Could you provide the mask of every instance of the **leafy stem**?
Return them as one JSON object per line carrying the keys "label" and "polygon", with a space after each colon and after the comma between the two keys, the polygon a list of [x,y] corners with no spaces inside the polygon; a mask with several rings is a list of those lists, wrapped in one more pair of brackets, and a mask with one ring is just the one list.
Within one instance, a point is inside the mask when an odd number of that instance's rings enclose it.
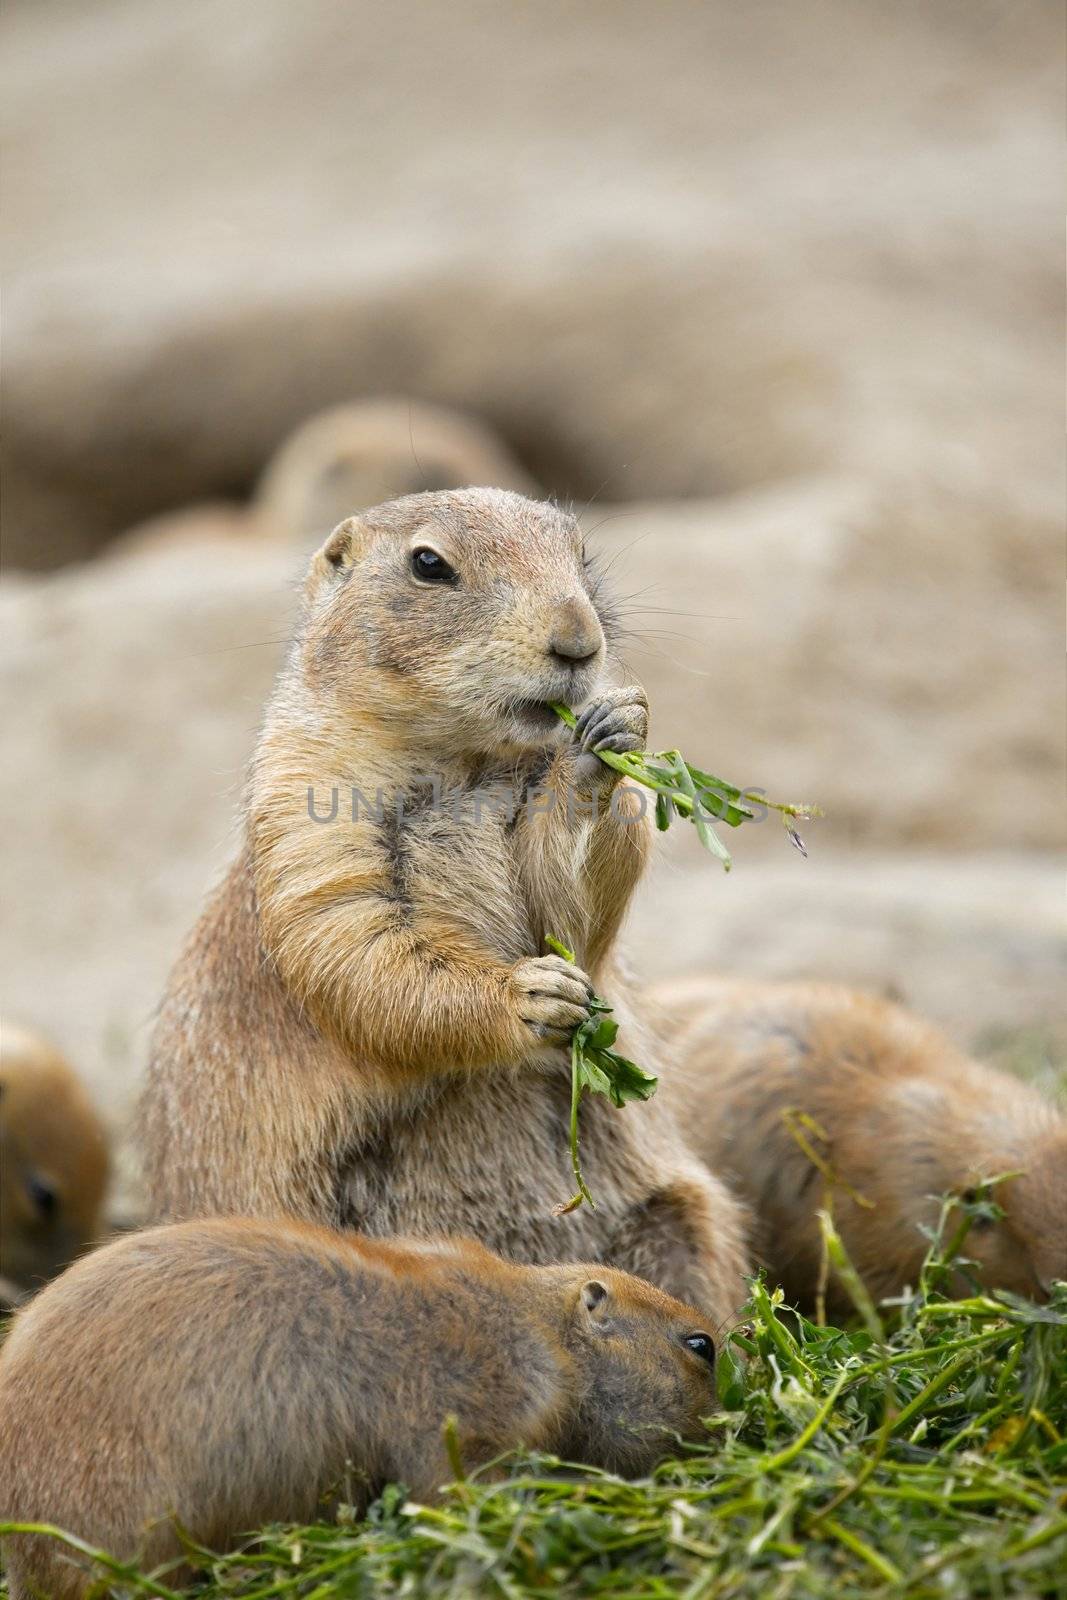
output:
{"label": "leafy stem", "polygon": [[[685,761],[678,749],[662,752],[594,752],[603,764],[656,793],[656,825],[664,832],[675,814],[694,823],[704,846],[721,861],[726,871],[731,865],[731,855],[713,827],[711,818],[735,827],[758,816],[757,807],[776,811],[781,817],[795,846],[805,855],[805,846],[793,822],[822,814],[815,805],[778,802],[752,790],[743,790]],[[572,731],[578,725],[574,710],[561,703],[551,703],[557,715]]]}
{"label": "leafy stem", "polygon": [[[656,1091],[658,1079],[612,1048],[618,1032],[618,1024],[611,1015],[612,1007],[594,994],[589,1001],[589,1016],[574,1029],[571,1039],[571,1097],[569,1139],[571,1163],[577,1187],[573,1197],[553,1207],[553,1216],[567,1215],[586,1202],[595,1210],[595,1203],[582,1174],[579,1150],[579,1106],[584,1090],[606,1095],[618,1108],[633,1100],[648,1100]],[[545,942],[554,953],[571,963],[575,961],[574,952],[556,938],[547,935]]]}

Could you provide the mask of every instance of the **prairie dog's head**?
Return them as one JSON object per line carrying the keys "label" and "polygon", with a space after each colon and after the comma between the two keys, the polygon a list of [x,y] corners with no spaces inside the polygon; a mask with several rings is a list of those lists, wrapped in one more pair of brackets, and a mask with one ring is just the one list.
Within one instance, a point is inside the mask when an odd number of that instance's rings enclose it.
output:
{"label": "prairie dog's head", "polygon": [[[990,1289],[1001,1288],[1036,1297],[1046,1296],[1055,1280],[1067,1280],[1067,1126],[1061,1125],[1035,1140],[1030,1150],[1013,1163],[1020,1173],[995,1186],[993,1197],[1004,1216],[973,1219],[962,1253],[977,1262],[982,1282]],[[963,1185],[963,1191],[970,1199],[980,1174],[976,1170]]]}
{"label": "prairie dog's head", "polygon": [[705,1319],[698,1312],[636,1278],[612,1269],[591,1266],[568,1269],[569,1323],[566,1339],[575,1366],[578,1386],[572,1436],[565,1446],[579,1458],[628,1475],[642,1475],[669,1451],[672,1434],[691,1439],[702,1437],[701,1419],[716,1409],[715,1347]]}
{"label": "prairie dog's head", "polygon": [[61,1270],[98,1237],[108,1173],[108,1152],[103,1128],[77,1076],[50,1043],[39,1036],[5,1022],[0,1050],[0,1272],[22,1288],[32,1289]]}
{"label": "prairie dog's head", "polygon": [[471,489],[409,496],[341,523],[312,560],[306,587],[307,613],[301,648],[307,671],[343,713],[346,704],[425,748],[481,754],[528,750],[555,741],[561,727],[549,704],[555,700],[578,706],[592,695],[604,676],[608,651],[603,610],[585,560],[581,532],[575,518],[554,506],[499,489]]}

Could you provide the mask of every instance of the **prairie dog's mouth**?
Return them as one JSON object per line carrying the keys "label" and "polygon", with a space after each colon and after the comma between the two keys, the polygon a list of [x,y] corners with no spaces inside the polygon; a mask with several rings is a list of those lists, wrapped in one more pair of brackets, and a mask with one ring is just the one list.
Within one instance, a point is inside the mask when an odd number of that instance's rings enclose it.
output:
{"label": "prairie dog's mouth", "polygon": [[548,732],[564,726],[549,701],[530,698],[517,698],[509,703],[508,709],[510,714],[524,726],[542,732]]}

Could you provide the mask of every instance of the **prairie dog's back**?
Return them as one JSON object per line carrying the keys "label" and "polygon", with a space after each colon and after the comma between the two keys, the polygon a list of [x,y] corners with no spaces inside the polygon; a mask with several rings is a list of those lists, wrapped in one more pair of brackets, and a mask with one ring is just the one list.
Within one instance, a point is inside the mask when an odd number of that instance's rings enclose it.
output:
{"label": "prairie dog's back", "polygon": [[[876,1125],[881,1134],[922,1145],[916,1118],[925,1110],[936,1127],[940,1148],[987,1146],[1002,1153],[1008,1140],[1020,1155],[1062,1120],[1054,1107],[1027,1084],[982,1065],[960,1052],[940,1030],[896,1004],[873,995],[832,984],[686,979],[658,985],[648,993],[657,1010],[657,1031],[671,1041],[686,1102],[720,1112],[713,1136],[718,1150],[732,1144],[744,1151],[748,1122],[731,1122],[726,1115],[733,1106],[772,1106],[779,1123],[782,1105],[796,1105],[828,1123],[833,1137]],[[1007,1112],[1001,1098],[1006,1086],[1013,1092]]]}
{"label": "prairie dog's back", "polygon": [[[464,1373],[435,1352],[467,1347],[514,1425],[526,1421],[519,1398],[553,1394],[558,1376],[534,1349],[509,1394],[489,1361],[502,1336],[498,1280],[510,1270],[477,1248],[374,1244],[296,1223],[221,1220],[175,1225],[123,1238],[78,1263],[18,1316],[0,1358],[0,1479],[5,1483],[4,1514],[16,1520],[52,1522],[120,1554],[138,1554],[149,1564],[178,1555],[171,1517],[210,1547],[228,1548],[238,1533],[268,1521],[309,1519],[350,1461],[365,1494],[393,1476],[412,1484],[418,1477],[417,1445],[432,1483],[448,1478],[426,1412],[427,1386],[462,1417]],[[13,1570],[47,1574],[46,1593],[80,1595],[84,1576],[44,1541],[30,1542],[12,1556]],[[412,1376],[412,1351],[419,1352],[421,1376]]]}
{"label": "prairie dog's back", "polygon": [[[340,1486],[367,1499],[388,1480],[404,1483],[417,1497],[431,1496],[453,1476],[440,1430],[453,1415],[461,1457],[472,1467],[525,1443],[616,1470],[647,1470],[662,1451],[664,1432],[694,1434],[714,1402],[711,1342],[692,1309],[608,1267],[518,1267],[467,1241],[374,1241],[295,1222],[218,1219],[166,1226],[126,1237],[82,1260],[20,1313],[0,1356],[0,1516],[54,1525],[118,1556],[155,1564],[181,1555],[174,1519],[200,1544],[226,1550],[245,1532],[270,1521],[308,1520]],[[44,1592],[58,1600],[83,1594],[86,1574],[44,1537],[11,1540],[12,1595]]]}
{"label": "prairie dog's back", "polygon": [[824,1183],[788,1129],[784,1113],[795,1109],[812,1116],[826,1133],[825,1153],[838,1177],[872,1203],[867,1209],[839,1189],[834,1214],[852,1256],[870,1282],[887,1293],[914,1282],[927,1245],[919,1227],[936,1222],[939,1194],[966,1190],[981,1179],[1014,1170],[1026,1173],[997,1192],[1008,1217],[996,1227],[975,1227],[966,1245],[990,1284],[1033,1294],[1067,1269],[1067,1140],[1063,1115],[1028,1085],[966,1058],[939,1030],[886,1000],[837,986],[696,979],[659,985],[648,994],[678,1063],[664,1084],[680,1123],[700,1157],[735,1184],[758,1216],[761,1253],[773,1275],[801,1300],[811,1301],[820,1249],[815,1211],[823,1203]]}

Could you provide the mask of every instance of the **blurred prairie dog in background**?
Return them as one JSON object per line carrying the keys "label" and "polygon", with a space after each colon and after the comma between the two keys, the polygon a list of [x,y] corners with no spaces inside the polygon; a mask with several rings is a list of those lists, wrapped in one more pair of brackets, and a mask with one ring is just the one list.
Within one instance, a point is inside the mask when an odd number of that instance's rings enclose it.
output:
{"label": "blurred prairie dog in background", "polygon": [[413,399],[386,397],[351,402],[318,412],[295,429],[272,456],[256,489],[256,511],[265,531],[311,551],[344,517],[364,508],[419,492],[485,486],[536,494],[534,483],[489,425],[462,411]]}
{"label": "blurred prairie dog in background", "polygon": [[[755,1221],[755,1252],[792,1301],[811,1306],[819,1275],[821,1243],[816,1211],[824,1204],[825,1181],[791,1135],[782,1113],[793,1107],[811,1115],[829,1138],[825,1154],[836,1175],[872,1204],[868,1210],[839,1186],[834,1195],[833,1216],[849,1254],[874,1295],[884,1297],[915,1283],[928,1245],[919,1227],[936,1223],[942,1193],[964,1194],[984,1178],[1020,1171],[994,1191],[1005,1218],[973,1223],[961,1253],[977,1262],[984,1285],[1042,1297],[1054,1279],[1067,1278],[1067,1117],[1027,1083],[981,1065],[960,1053],[940,1031],[892,1003],[842,987],[812,983],[767,983],[694,978],[661,982],[645,995],[660,1011],[656,1023],[677,1061],[660,1084],[693,1148],[750,1205]],[[849,1302],[831,1285],[830,1303],[844,1309]]]}
{"label": "blurred prairie dog in background", "polygon": [[[172,1517],[199,1543],[223,1551],[266,1521],[310,1521],[333,1492],[367,1501],[388,1481],[402,1481],[417,1498],[429,1499],[453,1477],[441,1428],[451,1415],[464,1466],[471,1469],[520,1444],[632,1476],[648,1471],[669,1446],[671,1433],[700,1438],[702,1417],[714,1410],[714,1346],[697,1313],[625,1273],[583,1264],[530,1268],[507,1263],[470,1241],[373,1241],[298,1223],[210,1219],[128,1235],[81,1261],[19,1313],[0,1356],[0,1517],[55,1524],[122,1559],[139,1556],[148,1567],[181,1557]],[[39,1594],[62,1600],[85,1594],[89,1573],[68,1548],[45,1538],[12,1538],[7,1551],[12,1600]]]}
{"label": "blurred prairie dog in background", "polygon": [[284,439],[266,464],[251,502],[204,501],[150,518],[113,541],[108,549],[122,555],[203,541],[264,539],[308,553],[343,519],[358,510],[412,493],[484,485],[536,495],[534,482],[490,426],[466,412],[404,397],[378,397],[341,404],[312,414]]}
{"label": "blurred prairie dog in background", "polygon": [[16,1303],[63,1268],[100,1236],[109,1171],[108,1144],[104,1128],[79,1078],[54,1045],[40,1034],[5,1020],[0,1031],[0,1303]]}

